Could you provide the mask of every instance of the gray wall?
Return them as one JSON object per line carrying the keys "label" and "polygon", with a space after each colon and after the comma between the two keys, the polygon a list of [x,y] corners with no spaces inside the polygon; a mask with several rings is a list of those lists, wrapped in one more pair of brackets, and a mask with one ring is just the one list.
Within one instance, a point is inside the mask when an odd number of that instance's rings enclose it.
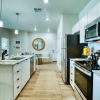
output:
{"label": "gray wall", "polygon": [[[9,29],[1,28],[0,29],[0,58],[1,56],[1,52],[2,54],[1,47],[1,38],[8,38],[9,40],[9,36],[10,32]],[[8,44],[9,46],[9,43]],[[8,52],[9,54],[9,51]]]}
{"label": "gray wall", "polygon": [[21,52],[20,53],[24,52],[28,52],[28,32],[24,31],[19,31],[19,34],[15,35],[13,30],[12,32],[11,30],[10,35],[10,54],[12,55],[16,53],[15,48],[12,46],[15,46],[15,42],[16,40],[20,40],[21,42]]}

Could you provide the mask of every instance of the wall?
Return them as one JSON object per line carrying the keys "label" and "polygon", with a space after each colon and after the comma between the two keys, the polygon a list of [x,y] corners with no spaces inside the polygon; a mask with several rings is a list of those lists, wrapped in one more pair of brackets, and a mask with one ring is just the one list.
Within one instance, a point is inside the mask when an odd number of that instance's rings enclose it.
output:
{"label": "wall", "polygon": [[[44,53],[48,53],[49,51],[50,54],[50,58],[52,62],[53,51],[52,53],[53,47],[53,41],[56,40],[57,40],[57,33],[28,33],[28,52],[36,53],[37,54]],[[34,49],[33,49],[32,45],[32,41],[36,38],[42,38],[45,42],[45,48],[43,49],[44,50],[38,51]]]}
{"label": "wall", "polygon": [[[5,38],[9,39],[9,35],[10,33],[9,29],[1,28],[0,29],[0,55],[2,51],[1,50],[1,39],[2,37]],[[9,41],[8,44],[9,46]],[[9,54],[9,49],[8,52]]]}
{"label": "wall", "polygon": [[63,16],[61,16],[61,21],[60,19],[59,25],[57,31],[57,65],[59,69],[60,71],[61,69],[61,42],[62,44],[61,40],[63,33]]}
{"label": "wall", "polygon": [[63,34],[72,34],[72,28],[76,23],[79,19],[78,15],[63,15]]}
{"label": "wall", "polygon": [[19,34],[15,35],[17,34],[14,34],[14,31],[11,31],[10,34],[10,53],[11,55],[16,54],[16,51],[14,47],[15,46],[15,42],[16,40],[20,40],[21,42],[21,52],[19,53],[21,53],[25,52],[23,53],[28,52],[28,32],[24,31],[19,31]]}
{"label": "wall", "polygon": [[100,42],[92,42],[88,43],[90,49],[90,53],[92,49],[93,52],[97,52],[95,51],[100,50]]}
{"label": "wall", "polygon": [[60,70],[61,70],[61,56],[62,58],[61,54],[62,56],[61,52],[62,54],[61,49],[63,46],[63,38],[64,34],[72,34],[72,28],[74,25],[79,19],[78,15],[63,15],[62,14],[61,19],[58,26],[57,35],[57,44],[58,42],[57,51],[57,65]]}

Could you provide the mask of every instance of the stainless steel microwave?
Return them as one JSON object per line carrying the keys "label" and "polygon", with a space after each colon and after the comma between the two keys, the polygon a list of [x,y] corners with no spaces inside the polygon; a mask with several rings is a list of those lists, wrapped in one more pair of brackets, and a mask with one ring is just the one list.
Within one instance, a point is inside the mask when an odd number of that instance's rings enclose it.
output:
{"label": "stainless steel microwave", "polygon": [[85,41],[87,42],[91,41],[95,41],[100,40],[100,17],[98,18],[89,24],[85,26]]}

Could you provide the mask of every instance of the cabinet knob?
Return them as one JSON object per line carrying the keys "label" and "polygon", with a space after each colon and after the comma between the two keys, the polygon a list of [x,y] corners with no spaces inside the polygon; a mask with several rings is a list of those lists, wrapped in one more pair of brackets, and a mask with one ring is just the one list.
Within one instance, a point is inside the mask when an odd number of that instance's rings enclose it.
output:
{"label": "cabinet knob", "polygon": [[71,81],[73,81],[72,78]]}
{"label": "cabinet knob", "polygon": [[19,79],[18,77],[17,82]]}
{"label": "cabinet knob", "polygon": [[72,73],[71,73],[72,75],[74,74]]}
{"label": "cabinet knob", "polygon": [[18,90],[20,86],[18,86],[17,88]]}
{"label": "cabinet knob", "polygon": [[19,72],[18,70],[17,73]]}

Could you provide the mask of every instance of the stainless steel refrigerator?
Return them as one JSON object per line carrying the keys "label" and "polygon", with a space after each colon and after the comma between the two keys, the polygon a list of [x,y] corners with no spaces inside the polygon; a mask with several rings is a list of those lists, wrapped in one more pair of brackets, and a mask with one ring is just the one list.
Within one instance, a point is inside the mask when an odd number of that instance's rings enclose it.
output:
{"label": "stainless steel refrigerator", "polygon": [[82,58],[82,55],[84,46],[88,45],[86,43],[82,44],[78,43],[81,41],[79,40],[80,36],[79,35],[67,34],[65,34],[63,38],[63,42],[62,45],[63,45],[61,49],[61,75],[64,82],[64,83],[69,84],[70,76],[70,58]]}

